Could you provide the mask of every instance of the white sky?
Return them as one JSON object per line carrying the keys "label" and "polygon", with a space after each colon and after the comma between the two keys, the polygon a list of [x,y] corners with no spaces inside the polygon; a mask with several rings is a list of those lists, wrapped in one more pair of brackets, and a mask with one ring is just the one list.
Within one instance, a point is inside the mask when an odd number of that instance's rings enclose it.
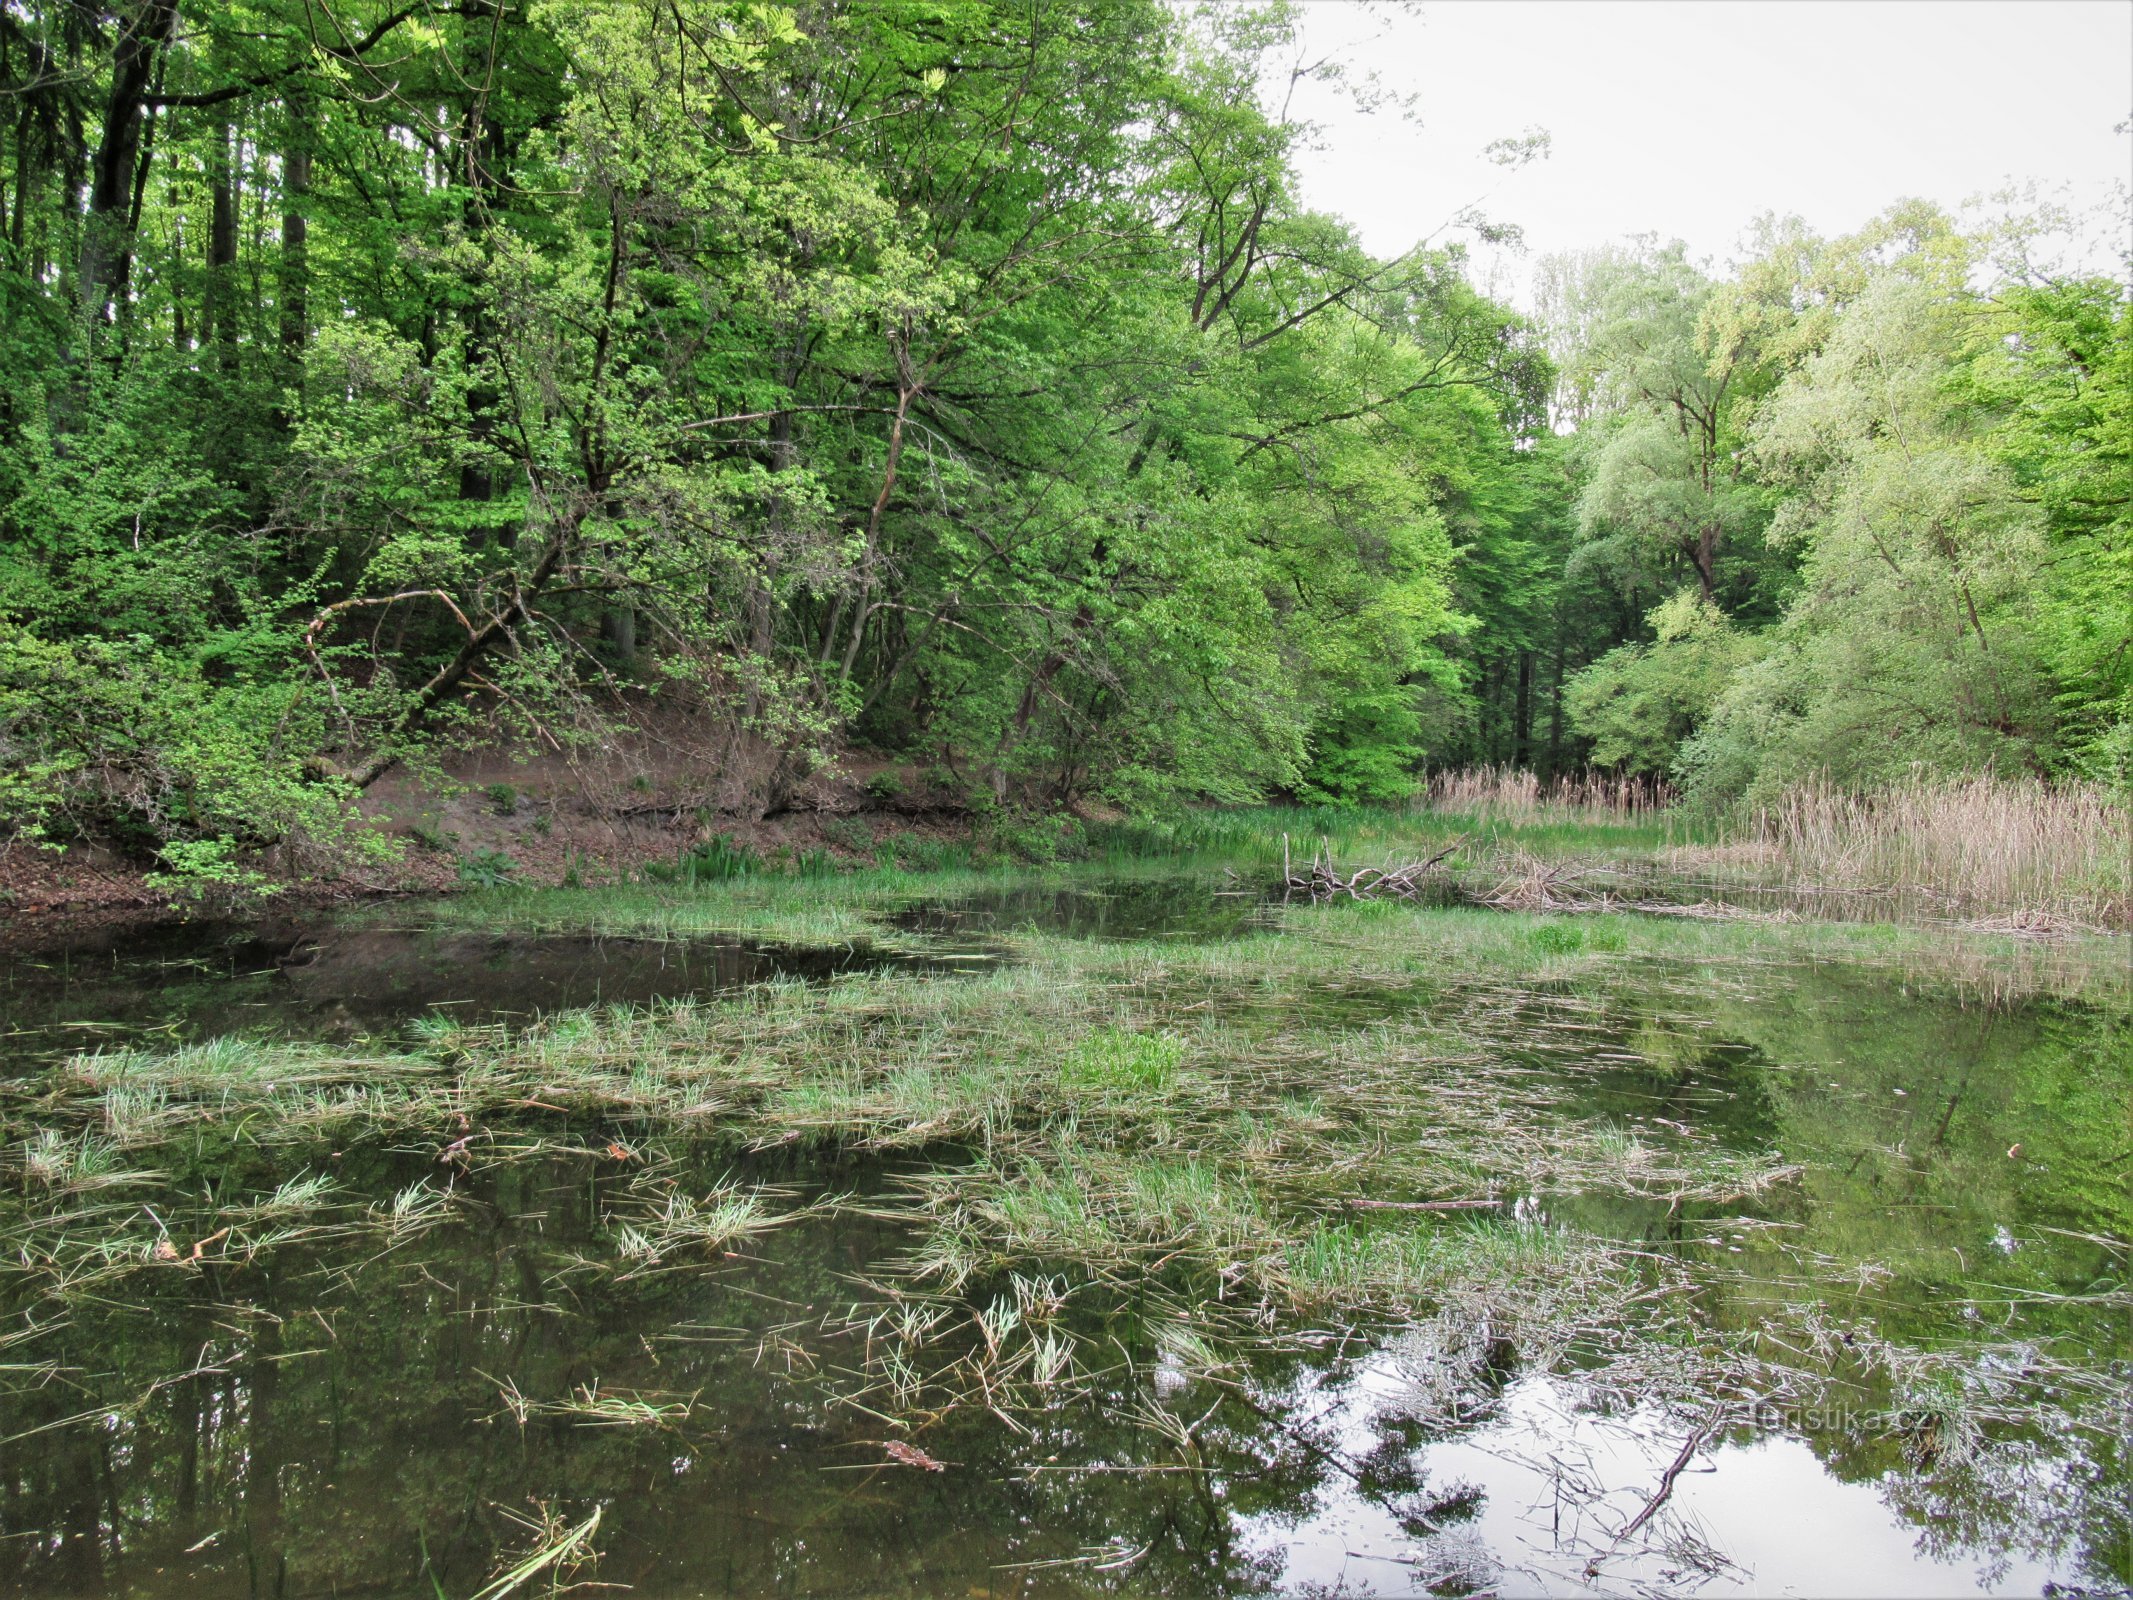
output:
{"label": "white sky", "polygon": [[[1418,15],[1387,18],[1341,0],[1311,0],[1307,14],[1308,43],[1377,70],[1390,88],[1418,92],[1420,127],[1388,110],[1366,116],[1326,91],[1308,90],[1298,107],[1322,125],[1324,146],[1301,161],[1306,202],[1349,218],[1375,253],[1398,253],[1480,195],[1490,217],[1524,225],[1529,260],[1477,248],[1478,275],[1521,300],[1530,257],[1649,231],[1686,240],[1694,254],[1726,262],[1748,221],[1763,211],[1799,214],[1824,235],[1850,231],[1906,195],[1957,206],[2012,179],[2071,186],[2067,199],[2088,206],[2133,176],[2133,138],[2113,130],[2133,116],[2133,0],[1425,0]],[[1483,146],[1536,125],[1553,134],[1552,157],[1511,174],[1485,163]]]}

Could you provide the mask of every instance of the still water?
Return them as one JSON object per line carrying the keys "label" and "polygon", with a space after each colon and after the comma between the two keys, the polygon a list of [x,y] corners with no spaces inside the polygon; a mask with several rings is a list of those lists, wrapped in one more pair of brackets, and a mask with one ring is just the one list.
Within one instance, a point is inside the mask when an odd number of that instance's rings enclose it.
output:
{"label": "still water", "polygon": [[[42,1596],[474,1596],[517,1555],[599,1512],[598,1566],[573,1574],[639,1596],[2111,1594],[2133,1583],[2125,1439],[2094,1427],[2093,1392],[2071,1384],[2063,1413],[1995,1409],[1995,1398],[2056,1369],[2127,1377],[2124,1240],[2132,1231],[2125,1019],[2063,1000],[1980,1005],[1855,968],[1804,965],[1742,983],[1680,970],[1619,990],[1573,1035],[1503,1029],[1589,1115],[1784,1156],[1802,1175],[1753,1202],[1714,1207],[1574,1196],[1531,1208],[1536,1227],[1575,1227],[1690,1266],[1703,1327],[1806,1326],[1802,1305],[1914,1348],[1976,1346],[1949,1405],[1918,1422],[1888,1374],[1859,1377],[1841,1407],[1644,1405],[1582,1356],[1545,1362],[1468,1317],[1373,1329],[1280,1325],[1219,1368],[1178,1358],[1166,1299],[1126,1283],[1078,1283],[1051,1315],[1081,1349],[1106,1352],[1093,1382],[1035,1412],[959,1404],[915,1430],[852,1397],[910,1228],[871,1204],[928,1161],[677,1150],[666,1183],[764,1186],[800,1218],[712,1256],[616,1267],[617,1221],[642,1179],[601,1141],[442,1175],[430,1144],[216,1153],[171,1188],[253,1196],[314,1172],[332,1188],[281,1246],[240,1261],[183,1261],[59,1305],[19,1284],[0,1285],[0,1592]],[[4,1106],[10,1147],[28,1149],[40,1077],[66,1049],[241,1031],[339,1039],[386,1032],[439,1006],[486,1018],[704,993],[780,976],[825,981],[893,958],[871,951],[398,931],[329,922],[135,929],[12,954],[0,990],[15,1088]],[[967,941],[1023,925],[1087,937],[1219,939],[1262,916],[1255,901],[1196,886],[925,906],[903,928]],[[441,1200],[407,1228],[337,1227],[336,1218],[408,1193]],[[1392,995],[1340,997],[1325,1026],[1367,1026]],[[84,1191],[82,1206],[131,1203],[120,1187]],[[956,965],[939,952],[893,959],[934,971]]]}

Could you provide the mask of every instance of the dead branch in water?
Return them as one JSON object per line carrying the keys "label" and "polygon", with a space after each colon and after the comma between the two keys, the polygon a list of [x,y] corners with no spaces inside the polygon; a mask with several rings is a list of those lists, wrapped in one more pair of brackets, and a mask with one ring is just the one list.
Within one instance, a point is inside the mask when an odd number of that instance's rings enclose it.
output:
{"label": "dead branch in water", "polygon": [[1595,891],[1583,885],[1594,869],[1572,861],[1549,863],[1521,851],[1515,853],[1507,873],[1490,892],[1477,897],[1481,903],[1502,909],[1537,911],[1576,910],[1611,910],[1619,908],[1612,890]]}
{"label": "dead branch in water", "polygon": [[1606,1548],[1590,1560],[1584,1570],[1585,1579],[1590,1580],[1597,1576],[1602,1565],[1613,1552],[1642,1529],[1670,1498],[1677,1480],[1698,1451],[1717,1429],[1723,1418],[1723,1408],[1715,1407],[1687,1438],[1676,1457],[1663,1473],[1658,1488],[1635,1518],[1613,1537]]}
{"label": "dead branch in water", "polygon": [[1387,897],[1412,900],[1425,894],[1429,875],[1467,842],[1463,834],[1437,853],[1423,860],[1377,868],[1366,867],[1344,877],[1335,867],[1329,841],[1322,838],[1306,869],[1299,873],[1293,866],[1289,835],[1282,834],[1285,897],[1306,892],[1315,903],[1330,902],[1344,894],[1357,901]]}

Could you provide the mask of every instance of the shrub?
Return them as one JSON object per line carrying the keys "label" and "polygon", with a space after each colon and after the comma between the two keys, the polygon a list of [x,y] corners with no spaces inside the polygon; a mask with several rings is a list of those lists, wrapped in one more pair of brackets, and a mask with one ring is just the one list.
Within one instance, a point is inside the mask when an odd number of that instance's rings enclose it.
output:
{"label": "shrub", "polygon": [[514,858],[504,851],[490,849],[475,852],[461,859],[458,871],[459,881],[465,886],[479,888],[494,888],[510,886],[518,881],[519,867]]}
{"label": "shrub", "polygon": [[1028,863],[1041,865],[1063,860],[1083,860],[1091,853],[1087,830],[1078,818],[1071,817],[1019,818],[1000,816],[992,820],[986,830],[989,841],[1008,854]]}
{"label": "shrub", "polygon": [[1652,643],[1622,645],[1585,669],[1566,685],[1565,704],[1576,731],[1592,738],[1594,764],[1662,777],[1670,770],[1683,743],[1699,729],[1734,673],[1753,660],[1761,648],[1755,640],[1738,632],[1718,610],[1693,590],[1686,590],[1653,609],[1647,616],[1656,636]]}

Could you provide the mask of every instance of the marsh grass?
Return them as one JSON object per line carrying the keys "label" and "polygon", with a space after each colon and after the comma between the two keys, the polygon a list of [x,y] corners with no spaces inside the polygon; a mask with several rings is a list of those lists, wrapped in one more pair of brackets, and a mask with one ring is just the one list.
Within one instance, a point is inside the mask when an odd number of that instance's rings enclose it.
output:
{"label": "marsh grass", "polygon": [[[613,1136],[577,1132],[623,1126],[736,1154],[797,1148],[922,1152],[929,1167],[909,1185],[906,1217],[929,1233],[939,1278],[1021,1255],[1118,1269],[1160,1258],[1217,1268],[1262,1297],[1289,1295],[1290,1244],[1354,1198],[1504,1198],[1596,1188],[1674,1198],[1749,1193],[1778,1169],[1697,1146],[1639,1145],[1562,1112],[1558,1094],[1504,1036],[1503,987],[1601,975],[1630,936],[1543,936],[1481,913],[1413,913],[1361,927],[1329,912],[1296,911],[1282,932],[1196,947],[1018,939],[1019,963],[959,979],[881,971],[821,985],[769,984],[722,999],[566,1012],[517,1029],[426,1021],[399,1046],[360,1049],[229,1039],[175,1049],[93,1051],[60,1071],[20,1162],[53,1196],[44,1217],[69,1214],[66,1185],[165,1159],[174,1148],[290,1152],[291,1164],[266,1190],[187,1226],[194,1237],[226,1226],[218,1253],[255,1254],[268,1230],[361,1228],[399,1241],[452,1220],[452,1173],[579,1142],[597,1154]],[[650,1179],[612,1221],[621,1270],[713,1256],[772,1225],[793,1208],[784,1196],[728,1182],[690,1194]],[[383,1138],[437,1151],[438,1173],[366,1208],[349,1206],[318,1164],[317,1145]],[[135,1209],[123,1234],[43,1258],[43,1269],[76,1286],[153,1260],[156,1240]]]}
{"label": "marsh grass", "polygon": [[[1796,1173],[1777,1156],[1580,1111],[1580,1077],[1626,1064],[1671,1073],[1691,1053],[1663,995],[1756,994],[1806,960],[1850,962],[1961,996],[1968,981],[2056,994],[2125,995],[2124,964],[2084,942],[1858,925],[1666,922],[1619,915],[1512,917],[1479,910],[1290,906],[1264,930],[1204,945],[1004,935],[1013,962],[954,978],[904,967],[644,1006],[587,1008],[515,1026],[423,1019],[393,1041],[354,1048],[245,1040],[86,1053],[0,1102],[11,1125],[34,1115],[0,1182],[0,1286],[51,1318],[281,1259],[316,1258],[337,1272],[410,1270],[479,1216],[471,1182],[535,1159],[574,1165],[600,1193],[597,1227],[547,1274],[584,1297],[646,1293],[680,1274],[729,1271],[774,1228],[861,1212],[897,1230],[899,1245],[852,1284],[849,1310],[764,1334],[759,1359],[907,1432],[956,1406],[986,1407],[1015,1423],[1072,1400],[1177,1383],[1237,1387],[1252,1355],[1319,1329],[1364,1342],[1421,1329],[1474,1370],[1501,1348],[1636,1395],[1702,1392],[1718,1369],[1812,1392],[1805,1360],[1747,1333],[1688,1327],[1686,1271],[1628,1243],[1551,1220],[1594,1197],[1668,1214],[1782,1191]],[[851,905],[802,880],[750,878],[694,890],[528,897],[529,918],[629,922],[653,907],[780,926],[847,915]],[[696,1398],[625,1386],[620,1375],[558,1394],[517,1395],[521,1416],[654,1431],[692,1427]],[[749,1177],[782,1160],[817,1173],[858,1156],[885,1161],[891,1174],[861,1200]],[[327,1162],[360,1148],[399,1156],[390,1193],[344,1186]],[[1156,1329],[1152,1376],[1105,1337],[1105,1319],[1129,1304]],[[1876,1381],[1932,1399],[1938,1368],[1890,1358]],[[885,873],[859,899],[870,913],[912,891]],[[1662,997],[1632,1032],[1616,1026],[1628,992]],[[226,1166],[238,1175],[202,1198],[196,1174]],[[1860,1362],[1858,1334],[1813,1360]],[[855,1346],[831,1362],[819,1348],[832,1335]],[[1180,1425],[1153,1405],[1151,1429]]]}
{"label": "marsh grass", "polygon": [[545,1574],[549,1581],[545,1586],[552,1595],[578,1588],[577,1575],[596,1561],[595,1539],[602,1521],[604,1508],[596,1506],[589,1517],[573,1526],[558,1509],[544,1502],[538,1505],[530,1517],[513,1512],[505,1513],[531,1535],[531,1552],[499,1569],[471,1600],[506,1600],[510,1596],[529,1592],[527,1586]]}
{"label": "marsh grass", "polygon": [[1071,1087],[1130,1090],[1160,1090],[1168,1087],[1182,1059],[1183,1047],[1177,1039],[1165,1035],[1137,1033],[1105,1026],[1089,1033],[1069,1051],[1061,1070],[1061,1082]]}
{"label": "marsh grass", "polygon": [[1917,776],[1871,791],[1848,790],[1824,781],[1797,785],[1720,841],[1731,849],[1700,865],[1702,869],[1824,893],[1918,897],[1960,915],[2028,919],[2041,932],[2055,921],[2123,929],[2133,924],[2133,813],[2123,792],[2092,784],[1982,775],[1952,779]]}
{"label": "marsh grass", "polygon": [[1430,809],[1520,821],[1550,818],[1565,820],[1610,821],[1670,810],[1677,798],[1671,786],[1659,780],[1586,771],[1544,780],[1532,770],[1509,765],[1484,764],[1430,775],[1425,798]]}

